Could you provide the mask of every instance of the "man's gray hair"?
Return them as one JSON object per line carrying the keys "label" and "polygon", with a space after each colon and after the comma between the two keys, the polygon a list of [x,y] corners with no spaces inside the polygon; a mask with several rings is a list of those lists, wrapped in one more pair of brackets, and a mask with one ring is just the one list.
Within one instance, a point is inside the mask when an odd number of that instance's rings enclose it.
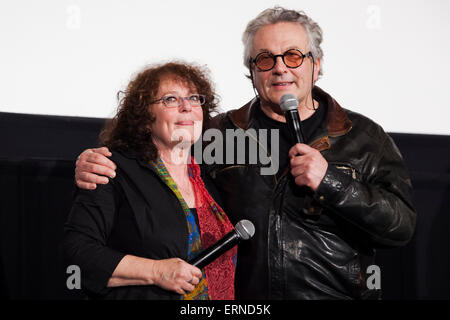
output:
{"label": "man's gray hair", "polygon": [[[254,36],[259,29],[264,26],[281,22],[298,22],[306,31],[308,39],[308,46],[315,60],[322,59],[323,55],[322,49],[320,46],[323,38],[322,35],[322,30],[318,24],[309,17],[302,11],[289,10],[276,5],[274,8],[270,8],[263,11],[254,19],[249,22],[246,29],[243,34],[242,39],[244,46],[244,64],[250,71],[250,59]],[[319,73],[319,75],[322,75],[322,66]]]}

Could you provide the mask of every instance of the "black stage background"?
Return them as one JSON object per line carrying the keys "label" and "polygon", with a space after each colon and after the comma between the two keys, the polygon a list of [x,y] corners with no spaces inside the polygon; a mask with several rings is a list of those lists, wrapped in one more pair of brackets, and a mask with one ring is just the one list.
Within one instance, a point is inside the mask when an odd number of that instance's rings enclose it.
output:
{"label": "black stage background", "polygon": [[[61,257],[59,245],[62,237],[63,225],[71,206],[72,197],[75,187],[73,178],[75,158],[83,150],[97,145],[97,136],[104,123],[104,119],[0,113],[0,135],[1,139],[0,160],[0,297],[14,299],[79,299],[84,297],[79,290],[67,290],[66,285],[67,276]],[[378,251],[378,264],[381,270],[381,285],[385,299],[450,299],[450,251],[447,247],[450,243],[450,136],[407,134],[390,133],[401,151],[410,170],[415,192],[415,203],[418,215],[416,232],[412,241],[403,248]]]}

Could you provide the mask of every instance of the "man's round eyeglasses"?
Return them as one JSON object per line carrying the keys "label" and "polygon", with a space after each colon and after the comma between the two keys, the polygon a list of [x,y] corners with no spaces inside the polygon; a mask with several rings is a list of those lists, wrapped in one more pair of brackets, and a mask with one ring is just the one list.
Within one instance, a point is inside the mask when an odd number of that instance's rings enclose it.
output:
{"label": "man's round eyeglasses", "polygon": [[262,52],[257,55],[254,59],[250,59],[251,62],[255,64],[259,71],[269,71],[275,67],[277,58],[280,57],[282,58],[284,64],[289,68],[295,68],[300,67],[306,57],[312,57],[312,53],[311,51],[306,54],[304,54],[300,51],[296,49],[290,49],[283,53],[284,54],[274,55],[269,52]]}
{"label": "man's round eyeglasses", "polygon": [[171,108],[175,108],[180,106],[183,104],[183,100],[186,100],[193,107],[198,107],[202,105],[206,102],[206,97],[205,95],[197,94],[193,94],[191,95],[186,97],[182,97],[175,95],[170,95],[164,96],[152,102],[152,104],[160,102],[162,102],[166,107]]}

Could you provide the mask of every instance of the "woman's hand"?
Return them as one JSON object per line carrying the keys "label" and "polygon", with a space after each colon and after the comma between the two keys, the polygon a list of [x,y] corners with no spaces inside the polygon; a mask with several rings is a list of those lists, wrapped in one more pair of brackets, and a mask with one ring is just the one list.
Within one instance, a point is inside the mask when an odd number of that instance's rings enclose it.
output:
{"label": "woman's hand", "polygon": [[157,285],[167,290],[175,291],[180,294],[193,291],[196,284],[198,284],[202,276],[201,270],[178,258],[170,258],[172,259],[157,260],[153,260],[153,284]]}
{"label": "woman's hand", "polygon": [[118,264],[107,284],[108,287],[126,286],[133,285],[156,285],[164,289],[176,292],[182,294],[193,291],[196,284],[198,284],[203,274],[200,269],[178,258],[174,258],[158,260],[154,260],[130,255],[126,255]]}

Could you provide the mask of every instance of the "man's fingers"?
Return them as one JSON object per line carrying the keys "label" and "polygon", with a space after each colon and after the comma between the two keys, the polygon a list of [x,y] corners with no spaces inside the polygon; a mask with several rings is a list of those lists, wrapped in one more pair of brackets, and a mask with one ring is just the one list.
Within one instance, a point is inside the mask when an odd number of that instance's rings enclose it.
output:
{"label": "man's fingers", "polygon": [[296,143],[291,149],[290,149],[288,154],[290,159],[298,155],[302,155],[311,151],[312,150],[316,150],[305,144]]}
{"label": "man's fingers", "polygon": [[294,179],[296,184],[299,186],[303,186],[307,185],[307,182],[304,176],[300,175],[298,176]]}
{"label": "man's fingers", "polygon": [[116,165],[112,161],[107,158],[108,157],[112,155],[106,147],[102,147],[102,148],[91,149],[87,149],[83,151],[77,159],[76,163],[77,167],[79,163],[88,162],[96,163],[102,165],[106,166],[114,170],[116,169]]}
{"label": "man's fingers", "polygon": [[76,183],[79,188],[88,190],[92,190],[96,189],[96,184],[83,182],[78,180],[77,179]]}
{"label": "man's fingers", "polygon": [[79,184],[78,181],[87,183],[88,184],[106,184],[110,181],[109,180],[107,177],[101,176],[87,172],[80,172],[77,176],[77,184]]}
{"label": "man's fingers", "polygon": [[116,168],[116,165],[104,155],[99,153],[91,152],[86,155],[86,162],[94,163],[96,164],[105,166],[113,170],[117,169]]}
{"label": "man's fingers", "polygon": [[[82,172],[90,173],[94,174],[101,175],[113,178],[116,176],[115,171],[110,168],[94,163],[88,162],[86,162],[82,164],[77,168],[77,171]],[[95,181],[88,180],[86,181],[93,182]],[[107,182],[108,181],[104,182],[107,183]]]}
{"label": "man's fingers", "polygon": [[303,174],[305,172],[304,168],[303,168],[299,166],[295,167],[291,169],[291,174],[295,177],[296,177]]}
{"label": "man's fingers", "polygon": [[108,157],[112,155],[112,154],[107,147],[100,147],[102,148],[98,148],[90,149],[92,152],[101,154],[105,156],[109,156]]}
{"label": "man's fingers", "polygon": [[289,163],[290,163],[291,168],[293,169],[297,167],[302,168],[302,170],[311,170],[314,164],[314,158],[309,155],[304,155],[302,156],[298,156],[291,158]]}

